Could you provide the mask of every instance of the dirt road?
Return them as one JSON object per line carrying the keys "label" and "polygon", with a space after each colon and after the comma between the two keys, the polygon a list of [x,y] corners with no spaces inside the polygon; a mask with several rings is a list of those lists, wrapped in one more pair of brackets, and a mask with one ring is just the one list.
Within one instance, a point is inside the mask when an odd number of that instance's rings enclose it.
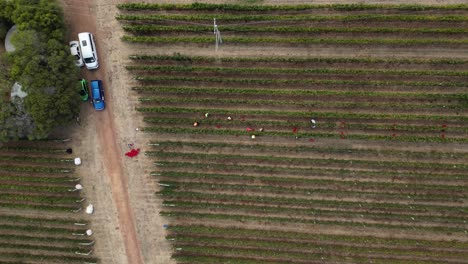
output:
{"label": "dirt road", "polygon": [[73,146],[83,159],[83,166],[78,168],[89,202],[94,204],[96,211],[90,218],[96,238],[95,255],[101,259],[101,263],[129,263],[133,264],[146,263],[160,263],[169,264],[174,262],[171,258],[172,247],[165,239],[164,225],[168,222],[159,215],[161,201],[158,201],[154,193],[159,189],[147,170],[152,167],[151,161],[141,155],[132,159],[125,157],[124,153],[128,150],[127,144],[133,143],[135,147],[143,150],[148,139],[134,129],[140,126],[141,118],[134,109],[138,98],[129,91],[133,81],[124,67],[129,54],[134,53],[133,49],[119,40],[123,33],[120,25],[115,18],[118,12],[116,5],[125,1],[111,0],[61,0],[69,30],[69,40],[77,39],[77,33],[87,31],[95,35],[100,65],[99,70],[91,71],[82,68],[82,75],[88,80],[99,79],[103,81],[107,108],[102,112],[96,112],[91,105],[84,103],[81,110],[81,126],[75,126],[72,132]]}

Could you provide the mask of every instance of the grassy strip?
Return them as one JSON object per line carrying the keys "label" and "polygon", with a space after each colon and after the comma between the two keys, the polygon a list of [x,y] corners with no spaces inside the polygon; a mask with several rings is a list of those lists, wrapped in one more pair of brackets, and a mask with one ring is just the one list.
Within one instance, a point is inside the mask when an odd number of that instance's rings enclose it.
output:
{"label": "grassy strip", "polygon": [[340,58],[318,57],[241,57],[223,57],[219,58],[204,56],[195,56],[176,53],[172,55],[160,55],[136,54],[128,56],[131,60],[146,61],[172,61],[195,62],[222,62],[226,63],[233,62],[246,62],[250,63],[261,62],[273,62],[292,63],[296,64],[301,63],[313,63],[336,64],[334,63],[373,64],[381,63],[388,64],[416,64],[441,65],[446,64],[451,65],[464,64],[468,63],[467,60],[453,58],[451,59],[419,59],[413,58],[409,59],[395,58]]}
{"label": "grassy strip", "polygon": [[[169,236],[168,239],[175,238],[176,247],[183,247],[183,245],[192,244],[212,246],[229,247],[248,247],[264,249],[287,251],[315,251],[319,250],[326,254],[342,256],[345,254],[362,254],[372,258],[392,258],[392,255],[411,257],[412,256],[450,257],[467,258],[467,253],[448,252],[434,251],[429,251],[422,249],[409,249],[377,247],[370,245],[332,245],[322,244],[315,242],[298,242],[288,241],[288,242],[265,240],[250,236],[241,238],[235,237],[226,238],[217,236],[194,236],[187,234],[177,234],[177,236]],[[382,254],[379,256],[368,256],[368,254]],[[384,254],[389,256],[382,257]]]}
{"label": "grassy strip", "polygon": [[298,198],[276,197],[270,197],[250,195],[238,195],[205,193],[186,191],[180,192],[170,188],[167,188],[156,194],[161,195],[166,199],[176,200],[180,199],[184,200],[188,199],[195,200],[214,200],[226,202],[248,203],[252,203],[252,202],[269,205],[294,206],[306,206],[312,208],[327,208],[329,212],[331,209],[350,210],[356,209],[372,211],[379,210],[394,210],[393,214],[407,215],[412,213],[427,212],[436,212],[444,214],[450,213],[454,213],[463,215],[468,213],[468,209],[461,207],[455,207],[434,205],[418,204],[377,203],[375,202],[352,202],[336,200],[304,199]]}
{"label": "grassy strip", "polygon": [[[387,28],[365,27],[340,28],[322,27],[306,27],[288,26],[266,27],[244,26],[219,26],[218,28],[222,31],[242,32],[279,33],[358,33],[401,33],[424,34],[463,34],[468,33],[468,30],[456,28]],[[211,26],[196,26],[190,25],[166,26],[151,24],[146,25],[124,25],[123,30],[136,34],[160,33],[187,32],[204,32],[211,31],[213,27]]]}
{"label": "grassy strip", "polygon": [[205,201],[185,201],[165,200],[163,204],[168,204],[179,210],[193,211],[202,210],[208,210],[211,212],[222,212],[226,213],[231,212],[237,212],[263,214],[270,214],[279,215],[282,217],[286,217],[294,215],[296,217],[311,217],[319,220],[322,217],[342,217],[342,219],[356,219],[361,218],[364,220],[389,222],[387,221],[396,221],[400,223],[405,222],[410,222],[414,224],[423,223],[430,223],[436,225],[442,224],[442,226],[446,226],[446,224],[452,224],[463,225],[466,218],[448,216],[444,217],[434,216],[423,216],[407,214],[402,214],[390,212],[381,213],[379,212],[369,212],[337,211],[324,210],[313,208],[289,208],[282,206],[266,206],[255,204],[242,205],[230,203],[221,203],[217,201],[203,202]]}
{"label": "grassy strip", "polygon": [[[223,37],[223,43],[247,44],[256,43],[268,44],[273,43],[300,44],[328,44],[351,45],[452,45],[450,44],[459,45],[468,44],[468,40],[462,39],[378,39],[365,39],[361,38],[357,39],[320,38],[288,38],[266,37]],[[213,37],[203,37],[199,36],[195,37],[177,36],[168,37],[152,36],[134,36],[124,35],[122,38],[123,41],[139,43],[191,43],[208,44],[213,42]]]}
{"label": "grassy strip", "polygon": [[[440,143],[455,142],[464,143],[468,142],[468,138],[456,138],[428,136],[400,135],[397,136],[387,135],[347,134],[345,137],[341,137],[342,139],[371,140],[379,141],[383,140],[388,141],[417,142],[435,142]],[[212,135],[235,136],[256,134],[258,137],[258,133],[246,132],[245,131],[221,129],[183,128],[148,127],[146,127],[139,129],[145,132],[177,134],[197,134]],[[275,131],[263,131],[261,135],[264,136],[272,136],[289,137],[294,136],[299,137],[322,138],[330,138],[339,139],[340,135],[337,133],[328,133],[306,132],[296,132],[298,133]]]}
{"label": "grassy strip", "polygon": [[369,244],[395,247],[399,246],[406,247],[439,247],[442,249],[465,249],[468,247],[468,243],[464,242],[443,240],[430,240],[402,239],[391,237],[382,238],[381,237],[354,235],[340,235],[313,233],[306,233],[286,231],[279,231],[264,229],[251,229],[236,227],[231,227],[227,228],[210,226],[196,225],[169,225],[168,230],[174,234],[183,233],[206,235],[204,234],[213,235],[238,236],[242,236],[259,238],[294,239],[309,240],[325,242],[335,242],[333,241],[355,244]]}
{"label": "grassy strip", "polygon": [[141,102],[170,103],[193,103],[213,105],[236,105],[238,104],[246,106],[288,106],[303,107],[309,109],[315,107],[321,107],[345,109],[366,109],[370,108],[374,110],[381,109],[395,109],[395,108],[403,110],[446,110],[450,109],[452,110],[468,108],[468,101],[459,104],[435,103],[419,103],[375,102],[371,101],[365,102],[356,102],[351,99],[351,101],[343,101],[343,99],[338,99],[327,101],[313,100],[309,99],[309,100],[300,101],[294,98],[283,100],[255,99],[217,98],[174,97],[147,97],[141,98],[141,97],[137,99]]}
{"label": "grassy strip", "polygon": [[396,123],[399,120],[425,120],[446,122],[447,121],[459,121],[468,122],[468,117],[460,116],[449,116],[427,115],[392,114],[352,113],[321,112],[278,111],[264,110],[248,110],[226,109],[202,108],[195,109],[191,108],[173,107],[136,107],[136,110],[140,112],[161,113],[192,113],[196,112],[201,113],[206,113],[230,115],[236,114],[239,115],[269,115],[291,117],[301,117],[309,119],[312,116],[318,118],[332,118],[341,120],[352,119],[371,119],[394,120]]}
{"label": "grassy strip", "polygon": [[190,218],[212,220],[234,220],[242,222],[249,221],[259,221],[263,223],[267,222],[282,223],[287,224],[298,223],[318,225],[332,225],[346,227],[354,227],[363,228],[361,227],[379,228],[393,230],[416,230],[434,232],[446,232],[463,233],[467,231],[460,227],[447,227],[433,226],[429,227],[423,226],[416,226],[396,225],[380,223],[379,224],[373,223],[365,223],[353,221],[344,222],[338,221],[333,221],[301,219],[285,217],[254,216],[252,216],[237,214],[204,213],[198,213],[175,211],[161,211],[160,215],[168,217],[183,218]]}
{"label": "grassy strip", "polygon": [[291,5],[253,5],[231,4],[218,4],[200,3],[196,2],[191,4],[164,4],[142,3],[126,3],[118,4],[116,8],[123,10],[186,10],[209,11],[220,11],[224,12],[229,11],[259,11],[263,12],[268,11],[299,11],[313,9],[328,9],[342,11],[371,10],[391,9],[417,11],[430,10],[468,10],[468,5],[464,4],[448,5],[410,5],[406,4],[394,5],[370,4],[335,4],[321,5],[313,4]]}
{"label": "grassy strip", "polygon": [[194,82],[206,82],[229,83],[254,84],[268,85],[275,84],[309,84],[332,85],[352,85],[391,86],[403,86],[414,87],[427,86],[440,87],[438,86],[447,87],[467,87],[467,83],[461,82],[441,82],[419,81],[366,81],[344,80],[336,80],[332,79],[328,80],[298,79],[271,79],[249,78],[233,78],[211,77],[197,77],[175,76],[160,76],[156,77],[142,76],[138,76],[134,79],[141,81],[161,82],[162,81],[184,81],[193,83]]}
{"label": "grassy strip", "polygon": [[421,75],[438,76],[468,76],[468,71],[458,71],[436,70],[400,70],[368,69],[360,70],[362,69],[343,69],[321,68],[262,68],[258,67],[254,68],[228,67],[212,67],[190,66],[178,66],[170,65],[172,66],[160,65],[129,65],[125,68],[131,71],[135,70],[142,71],[147,71],[151,72],[155,71],[168,72],[205,72],[228,73],[244,73],[257,74],[261,73],[268,74],[276,73],[301,74],[350,74],[354,75],[373,74],[398,75],[421,76]]}
{"label": "grassy strip", "polygon": [[151,141],[148,145],[153,145],[157,144],[157,148],[169,146],[170,147],[190,147],[206,149],[206,150],[214,148],[228,148],[243,149],[243,148],[251,150],[264,151],[281,153],[292,152],[296,153],[299,152],[304,151],[322,154],[348,154],[353,153],[353,155],[360,155],[364,154],[375,155],[388,155],[392,157],[400,157],[405,159],[410,158],[426,158],[449,159],[468,159],[468,153],[435,152],[435,151],[428,152],[399,150],[387,150],[385,149],[381,150],[367,149],[345,148],[309,146],[293,146],[295,147],[272,145],[268,145],[257,143],[248,144],[236,143],[212,142],[202,142],[204,143],[197,142],[175,141]]}
{"label": "grassy strip", "polygon": [[238,88],[231,88],[209,87],[204,88],[183,86],[181,87],[153,86],[138,86],[132,88],[133,91],[142,92],[167,93],[171,93],[188,95],[193,94],[205,94],[248,95],[295,95],[318,96],[332,96],[355,97],[382,97],[405,98],[438,99],[468,100],[468,96],[465,94],[455,94],[451,93],[447,94],[439,93],[435,94],[431,94],[419,92],[420,93],[397,92],[363,91],[344,91],[322,90],[296,89],[298,88],[290,89],[272,89],[264,88],[260,89]]}
{"label": "grassy strip", "polygon": [[384,183],[377,182],[361,181],[348,182],[332,180],[320,179],[291,178],[263,176],[261,177],[251,175],[202,173],[194,173],[170,171],[165,171],[161,173],[161,177],[174,178],[180,179],[211,180],[213,181],[220,180],[219,182],[229,182],[234,181],[239,184],[244,183],[251,183],[271,185],[273,186],[292,185],[296,187],[317,186],[321,188],[329,188],[331,187],[343,189],[351,188],[364,189],[380,189],[393,190],[410,189],[416,191],[432,191],[449,190],[462,193],[466,190],[466,186],[445,186],[429,184],[415,183],[411,184],[405,183],[392,183],[388,182]]}
{"label": "grassy strip", "polygon": [[213,18],[226,23],[233,22],[275,21],[273,22],[290,21],[313,21],[317,22],[328,21],[373,21],[418,22],[463,22],[468,21],[468,17],[464,15],[403,15],[369,14],[347,15],[303,15],[299,14],[291,15],[274,15],[264,14],[256,15],[242,14],[238,15],[230,14],[199,14],[183,15],[177,14],[155,15],[134,15],[118,14],[115,19],[122,21],[167,21],[169,20],[194,22],[195,21],[204,22],[207,26],[211,25]]}
{"label": "grassy strip", "polygon": [[[312,167],[310,168],[273,167],[267,166],[247,165],[222,164],[202,162],[193,163],[187,162],[173,162],[165,161],[163,162],[157,162],[161,172],[167,170],[172,167],[176,168],[180,167],[197,169],[221,169],[224,171],[251,172],[255,172],[273,174],[284,173],[306,175],[321,176],[325,175],[339,177],[343,179],[354,180],[355,178],[366,177],[390,179],[412,179],[421,181],[425,181],[433,179],[448,182],[452,180],[464,179],[468,177],[466,174],[451,174],[429,173],[403,172],[388,171],[384,170],[370,171],[366,171],[342,169],[334,169],[330,168],[324,169]],[[159,172],[153,172],[157,174]]]}
{"label": "grassy strip", "polygon": [[44,167],[37,167],[25,166],[5,165],[0,165],[0,170],[12,172],[23,172],[44,173],[71,173],[75,170],[72,168],[64,168]]}

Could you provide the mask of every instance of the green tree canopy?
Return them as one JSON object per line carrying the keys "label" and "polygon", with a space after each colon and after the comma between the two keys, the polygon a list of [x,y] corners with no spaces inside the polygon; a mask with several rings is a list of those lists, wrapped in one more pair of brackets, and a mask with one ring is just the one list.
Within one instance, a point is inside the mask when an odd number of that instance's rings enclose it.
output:
{"label": "green tree canopy", "polygon": [[[9,20],[18,27],[18,31],[12,40],[16,50],[6,56],[9,69],[5,75],[0,77],[4,81],[10,83],[10,90],[12,80],[19,81],[27,95],[22,102],[7,100],[3,97],[0,119],[0,126],[2,130],[0,140],[7,138],[26,137],[30,139],[46,138],[51,130],[57,126],[69,124],[78,113],[80,99],[77,86],[78,69],[74,64],[64,37],[66,32],[62,13],[60,7],[55,0],[12,0],[7,2],[0,0],[0,6],[9,9],[9,14],[0,11],[0,20]],[[15,123],[19,126],[32,126],[34,129],[15,127]],[[26,121],[26,116],[31,119],[32,123]],[[9,88],[2,87],[3,91]]]}

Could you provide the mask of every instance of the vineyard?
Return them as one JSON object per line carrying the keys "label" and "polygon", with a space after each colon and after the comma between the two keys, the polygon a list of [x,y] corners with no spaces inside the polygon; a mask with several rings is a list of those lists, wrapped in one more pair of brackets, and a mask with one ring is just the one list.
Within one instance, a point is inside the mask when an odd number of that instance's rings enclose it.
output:
{"label": "vineyard", "polygon": [[89,227],[89,222],[84,217],[84,208],[87,204],[85,199],[75,187],[81,181],[74,173],[74,161],[71,155],[67,154],[67,143],[60,140],[47,140],[33,142],[19,141],[0,146],[0,263],[95,263],[99,261],[92,255],[94,244],[93,237],[85,234]]}
{"label": "vineyard", "polygon": [[[138,98],[136,111],[140,112],[145,125],[141,130],[150,138],[145,155],[154,162],[151,174],[162,188],[157,194],[165,209],[159,213],[170,220],[167,239],[174,244],[173,258],[182,263],[468,263],[468,92],[468,60],[464,57],[443,56],[444,51],[464,53],[468,47],[468,5],[437,6],[337,5],[257,6],[201,4],[183,5],[119,4],[120,13],[117,17],[126,33],[121,40],[136,46],[155,47],[155,53],[143,52],[130,56],[126,67],[137,84],[129,87]],[[384,56],[366,57],[341,54],[334,56],[271,56],[266,48],[289,49],[293,55],[295,49],[312,49],[323,46],[358,50],[379,47],[391,52],[395,48],[415,49],[428,48],[441,51],[431,58],[415,55],[407,58]],[[190,50],[214,47],[213,21],[215,17],[222,36],[221,50],[239,47],[251,47],[260,52],[254,56],[192,55]],[[183,53],[172,53],[171,46],[183,44],[187,51]]]}

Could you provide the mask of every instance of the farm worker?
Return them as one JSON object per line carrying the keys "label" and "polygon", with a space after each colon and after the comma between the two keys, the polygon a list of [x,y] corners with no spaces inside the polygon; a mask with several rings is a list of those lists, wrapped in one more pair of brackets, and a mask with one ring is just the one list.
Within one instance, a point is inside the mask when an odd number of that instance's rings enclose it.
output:
{"label": "farm worker", "polygon": [[261,132],[263,132],[264,128],[262,127],[258,130]]}
{"label": "farm worker", "polygon": [[253,129],[249,127],[247,127],[246,130],[248,132],[253,131]]}
{"label": "farm worker", "polygon": [[193,125],[195,127],[196,127],[200,124],[198,122],[194,122]]}
{"label": "farm worker", "polygon": [[316,123],[315,119],[311,119],[310,122],[311,120],[312,128],[316,128]]}
{"label": "farm worker", "polygon": [[233,119],[229,116],[228,115],[227,120],[231,121]]}
{"label": "farm worker", "polygon": [[254,139],[257,137],[254,135],[252,135],[251,138]]}
{"label": "farm worker", "polygon": [[208,118],[209,114],[210,113],[205,113],[205,117]]}

